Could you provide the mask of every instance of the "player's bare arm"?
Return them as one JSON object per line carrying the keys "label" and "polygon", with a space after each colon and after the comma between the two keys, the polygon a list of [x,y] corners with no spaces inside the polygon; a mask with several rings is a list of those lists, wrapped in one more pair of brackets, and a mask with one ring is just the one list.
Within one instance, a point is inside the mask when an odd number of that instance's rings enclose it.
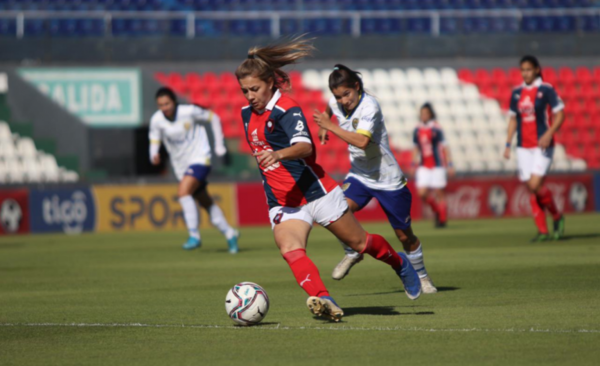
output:
{"label": "player's bare arm", "polygon": [[540,148],[545,149],[549,147],[552,141],[554,135],[560,128],[564,121],[564,112],[565,111],[561,110],[553,114],[553,122],[552,124],[539,140],[538,144]]}
{"label": "player's bare arm", "polygon": [[322,112],[315,110],[313,117],[318,126],[323,130],[332,132],[346,142],[361,149],[366,149],[371,139],[364,135],[358,133],[347,131],[343,129],[333,122],[327,113]]}
{"label": "player's bare arm", "polygon": [[503,154],[503,157],[508,160],[510,157],[511,152],[510,147],[513,137],[516,131],[517,125],[517,123],[516,116],[511,116],[509,120],[508,128],[507,133],[507,137],[505,150]]}
{"label": "player's bare arm", "polygon": [[269,151],[265,150],[254,154],[257,159],[259,164],[264,168],[266,168],[280,161],[285,160],[293,160],[306,158],[312,154],[313,149],[311,144],[302,142],[299,142],[288,148],[276,151]]}

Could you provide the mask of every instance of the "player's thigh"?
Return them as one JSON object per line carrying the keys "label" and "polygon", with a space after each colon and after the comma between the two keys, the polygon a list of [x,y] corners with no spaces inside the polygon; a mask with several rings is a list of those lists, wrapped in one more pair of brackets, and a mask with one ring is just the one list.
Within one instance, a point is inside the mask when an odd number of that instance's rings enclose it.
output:
{"label": "player's thigh", "polygon": [[532,192],[537,192],[541,187],[543,184],[545,177],[545,176],[538,175],[532,174],[530,178],[527,183],[528,189]]}
{"label": "player's thigh", "polygon": [[516,148],[517,158],[517,163],[519,178],[520,182],[526,182],[530,179],[534,162],[534,149],[526,148]]}
{"label": "player's thigh", "polygon": [[275,241],[282,255],[288,252],[299,249],[305,249],[310,231],[311,231],[312,226],[303,220],[295,219],[292,219],[276,224],[273,230]]}
{"label": "player's thigh", "polygon": [[369,203],[372,198],[372,195],[367,187],[358,180],[352,177],[345,180],[342,186],[343,193],[346,198],[351,211],[355,212],[360,210]]}
{"label": "player's thigh", "polygon": [[[390,224],[394,230],[403,230],[401,231],[409,230],[411,226],[411,217],[412,195],[410,191],[406,186],[398,190],[386,191],[381,190],[375,192],[375,196],[379,202],[387,217]],[[404,240],[399,237],[400,241]]]}
{"label": "player's thigh", "polygon": [[366,243],[366,232],[355,217],[352,212],[348,210],[336,221],[326,226],[326,229],[336,236],[336,238],[350,247],[354,250],[359,252],[363,250]]}
{"label": "player's thigh", "polygon": [[201,185],[200,181],[194,177],[190,175],[184,175],[179,184],[178,189],[178,196],[181,197],[189,195],[193,195]]}

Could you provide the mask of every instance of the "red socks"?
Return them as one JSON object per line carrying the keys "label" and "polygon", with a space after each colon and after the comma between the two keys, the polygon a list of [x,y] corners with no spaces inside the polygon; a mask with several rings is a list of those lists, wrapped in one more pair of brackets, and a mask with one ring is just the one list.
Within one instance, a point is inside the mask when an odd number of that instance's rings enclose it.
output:
{"label": "red socks", "polygon": [[444,201],[438,202],[438,213],[439,221],[442,223],[446,223],[447,219],[447,207],[445,199]]}
{"label": "red socks", "polygon": [[548,230],[544,211],[538,202],[538,198],[536,194],[530,194],[530,201],[532,212],[533,217],[535,223],[538,228],[539,233],[548,234]]}
{"label": "red socks", "polygon": [[546,186],[542,186],[537,193],[537,199],[540,206],[544,209],[548,210],[552,216],[554,221],[560,220],[561,215],[556,206],[551,192]]}
{"label": "red socks", "polygon": [[298,283],[305,291],[310,296],[330,296],[325,286],[320,277],[318,269],[306,254],[305,249],[298,249],[285,253],[283,256],[290,267]]}
{"label": "red socks", "polygon": [[438,206],[438,204],[435,199],[430,195],[428,195],[425,200],[425,201],[431,208],[434,213],[439,215],[439,211],[440,209]]}
{"label": "red socks", "polygon": [[393,248],[382,236],[375,234],[371,234],[367,233],[367,241],[366,245],[361,254],[365,253],[370,255],[376,259],[384,262],[391,266],[395,269],[402,265],[402,260],[395,250]]}

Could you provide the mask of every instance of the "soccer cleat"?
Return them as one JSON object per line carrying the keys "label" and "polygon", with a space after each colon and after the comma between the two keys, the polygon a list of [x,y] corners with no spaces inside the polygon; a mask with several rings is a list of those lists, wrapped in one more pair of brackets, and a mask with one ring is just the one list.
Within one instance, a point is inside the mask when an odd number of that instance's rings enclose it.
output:
{"label": "soccer cleat", "polygon": [[421,287],[422,289],[422,293],[427,294],[433,294],[438,292],[438,291],[431,279],[427,276],[426,277],[420,278]]}
{"label": "soccer cleat", "polygon": [[363,256],[361,253],[358,257],[346,254],[339,264],[333,269],[332,275],[333,280],[340,280],[344,278],[349,272],[352,267],[356,264],[363,260]]}
{"label": "soccer cleat", "polygon": [[532,243],[544,242],[550,240],[550,238],[549,234],[538,233],[535,237],[530,240],[531,244]]}
{"label": "soccer cleat", "polygon": [[554,229],[553,236],[554,240],[559,240],[563,238],[565,229],[565,217],[561,215],[560,219],[553,222]]}
{"label": "soccer cleat", "polygon": [[183,249],[188,250],[192,250],[200,247],[201,246],[201,242],[199,239],[191,237],[189,237],[187,241],[183,245]]}
{"label": "soccer cleat", "polygon": [[398,254],[402,260],[402,265],[396,269],[395,269],[402,282],[404,286],[405,292],[409,299],[416,300],[421,294],[422,289],[420,280],[418,275],[416,271],[410,262],[405,253],[399,251]]}
{"label": "soccer cleat", "polygon": [[307,301],[307,305],[310,311],[315,315],[321,317],[326,318],[335,322],[339,322],[342,318],[344,314],[343,311],[337,304],[332,297],[328,296],[317,297],[315,296],[310,296]]}
{"label": "soccer cleat", "polygon": [[239,250],[238,247],[238,241],[239,235],[240,237],[239,231],[235,230],[235,235],[231,238],[227,240],[227,242],[230,254],[237,254]]}

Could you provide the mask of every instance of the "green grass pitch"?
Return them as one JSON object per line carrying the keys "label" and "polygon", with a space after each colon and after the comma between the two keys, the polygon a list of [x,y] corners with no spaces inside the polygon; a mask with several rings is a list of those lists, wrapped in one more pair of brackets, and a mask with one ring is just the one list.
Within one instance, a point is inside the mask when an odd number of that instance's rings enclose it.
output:
{"label": "green grass pitch", "polygon": [[[599,365],[600,350],[600,214],[567,216],[567,241],[529,244],[535,230],[532,219],[453,221],[446,230],[433,230],[429,222],[415,223],[415,231],[423,240],[426,265],[440,292],[411,302],[401,291],[400,281],[388,267],[368,257],[341,282],[332,281],[329,274],[344,253],[332,235],[317,226],[310,236],[308,253],[319,268],[331,293],[347,313],[342,323],[334,324],[313,318],[305,306],[306,297],[276,249],[269,228],[242,229],[241,252],[235,256],[228,255],[224,239],[214,230],[203,231],[203,248],[187,253],[180,248],[186,233],[147,233],[25,236],[0,238],[0,365],[345,365]],[[265,287],[271,299],[271,309],[262,326],[234,327],[224,311],[224,298],[229,288],[239,281],[253,281]],[[400,249],[388,225],[366,225],[369,231],[383,234]]]}

